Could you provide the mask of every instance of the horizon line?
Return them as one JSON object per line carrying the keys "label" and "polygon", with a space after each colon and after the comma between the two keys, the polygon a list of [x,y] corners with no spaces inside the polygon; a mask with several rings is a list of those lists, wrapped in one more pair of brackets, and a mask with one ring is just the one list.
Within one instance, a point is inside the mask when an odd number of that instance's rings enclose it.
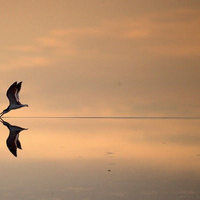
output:
{"label": "horizon line", "polygon": [[38,119],[56,119],[200,119],[200,117],[190,117],[174,116],[159,116],[161,117],[153,116],[146,117],[132,116],[55,116],[51,117],[43,116],[33,116],[27,117],[29,116],[21,117],[5,117],[7,116],[1,118],[25,118],[29,119],[33,118]]}

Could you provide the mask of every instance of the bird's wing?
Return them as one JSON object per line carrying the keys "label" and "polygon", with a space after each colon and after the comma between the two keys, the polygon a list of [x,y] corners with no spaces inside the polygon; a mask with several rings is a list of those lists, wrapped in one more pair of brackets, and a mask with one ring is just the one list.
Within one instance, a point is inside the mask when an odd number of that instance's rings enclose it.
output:
{"label": "bird's wing", "polygon": [[17,104],[18,102],[16,98],[17,88],[17,82],[15,82],[8,88],[10,89],[8,89],[6,94],[9,100],[10,104]]}
{"label": "bird's wing", "polygon": [[17,157],[17,148],[16,139],[16,135],[13,135],[10,133],[6,141],[8,149],[9,149],[12,154],[16,157]]}
{"label": "bird's wing", "polygon": [[16,91],[15,96],[18,103],[19,101],[19,93],[21,89],[22,82],[19,82],[16,86]]}
{"label": "bird's wing", "polygon": [[21,144],[18,138],[17,143],[17,148],[22,149]]}
{"label": "bird's wing", "polygon": [[16,157],[17,157],[17,148],[16,148],[12,146],[10,148],[8,145],[8,148],[12,154]]}

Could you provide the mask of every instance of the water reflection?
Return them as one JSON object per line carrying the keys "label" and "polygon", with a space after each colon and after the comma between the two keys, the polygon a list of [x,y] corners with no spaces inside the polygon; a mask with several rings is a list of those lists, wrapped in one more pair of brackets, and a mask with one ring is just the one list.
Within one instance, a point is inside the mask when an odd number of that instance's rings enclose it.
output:
{"label": "water reflection", "polygon": [[11,153],[16,157],[17,157],[17,149],[22,149],[21,144],[19,140],[19,133],[24,130],[28,130],[25,128],[23,128],[15,125],[11,125],[11,124],[7,122],[2,119],[0,119],[0,120],[4,126],[5,125],[9,130],[9,135],[6,141],[7,146]]}
{"label": "water reflection", "polygon": [[[100,200],[104,199],[115,200],[195,200],[200,200],[200,192],[199,188],[200,182],[200,129],[199,120],[164,120],[152,119],[140,120],[130,119],[128,120],[120,119],[54,119],[9,118],[9,124],[26,124],[30,132],[24,131],[20,136],[24,151],[23,153],[18,150],[19,159],[16,160],[10,153],[5,146],[5,142],[7,138],[7,130],[4,126],[0,126],[0,132],[6,133],[1,135],[0,142],[0,153],[1,157],[0,174],[0,199],[7,200],[15,199],[16,200],[66,200],[64,199],[77,200],[83,199],[92,200]],[[9,126],[5,121],[3,124]],[[14,147],[18,148],[16,142]]]}

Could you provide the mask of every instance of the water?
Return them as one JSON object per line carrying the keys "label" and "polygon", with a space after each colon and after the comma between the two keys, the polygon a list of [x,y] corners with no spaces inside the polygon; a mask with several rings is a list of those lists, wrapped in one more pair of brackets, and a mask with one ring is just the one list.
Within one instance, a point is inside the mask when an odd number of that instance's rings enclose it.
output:
{"label": "water", "polygon": [[200,180],[200,125],[198,119],[85,119],[44,119],[34,119],[4,118],[11,125],[15,125],[29,129],[19,132],[19,139],[23,150],[17,149],[17,158],[11,153],[6,144],[9,133],[8,128],[0,123],[1,138],[0,143],[1,166],[0,164],[0,199],[9,200],[90,200],[101,200],[105,199],[114,200],[170,200],[174,199],[179,200],[200,200],[200,194],[199,190]]}

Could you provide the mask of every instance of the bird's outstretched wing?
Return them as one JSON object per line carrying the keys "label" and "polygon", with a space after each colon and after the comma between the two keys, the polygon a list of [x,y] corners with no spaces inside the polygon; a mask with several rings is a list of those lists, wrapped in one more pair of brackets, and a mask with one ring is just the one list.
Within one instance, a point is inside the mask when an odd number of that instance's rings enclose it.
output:
{"label": "bird's outstretched wing", "polygon": [[19,82],[16,87],[16,94],[15,94],[17,102],[20,103],[19,100],[19,93],[21,89],[22,82]]}
{"label": "bird's outstretched wing", "polygon": [[8,148],[12,154],[16,157],[17,157],[17,150],[16,146],[12,145],[13,146],[8,146]]}
{"label": "bird's outstretched wing", "polygon": [[22,149],[21,144],[18,138],[17,143],[17,148]]}
{"label": "bird's outstretched wing", "polygon": [[22,82],[16,83],[18,82],[14,82],[9,88],[10,89],[8,89],[6,94],[9,100],[10,104],[21,104],[19,101],[19,90],[20,92]]}

